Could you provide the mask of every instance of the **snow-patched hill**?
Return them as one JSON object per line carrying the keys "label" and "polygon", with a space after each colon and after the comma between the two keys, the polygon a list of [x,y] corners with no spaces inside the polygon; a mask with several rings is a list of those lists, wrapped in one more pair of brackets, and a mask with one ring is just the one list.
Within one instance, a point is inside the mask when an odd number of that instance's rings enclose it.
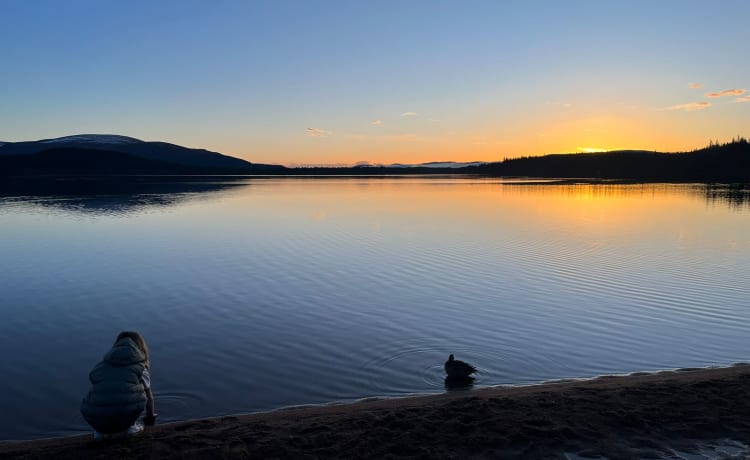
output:
{"label": "snow-patched hill", "polygon": [[119,135],[107,134],[80,134],[57,138],[41,140],[38,143],[53,144],[59,144],[74,143],[78,144],[82,143],[97,144],[127,144],[142,143],[144,141],[131,137]]}
{"label": "snow-patched hill", "polygon": [[[132,137],[110,134],[79,134],[51,139],[45,139],[36,141],[10,142],[0,145],[0,157],[8,155],[32,155],[52,152],[57,156],[54,161],[59,161],[60,155],[80,156],[81,152],[90,154],[94,151],[107,152],[116,152],[154,161],[191,167],[227,170],[254,170],[266,168],[283,169],[279,166],[254,164],[241,159],[202,149],[195,149],[164,142],[143,141]],[[91,161],[95,161],[98,157],[93,155]]]}

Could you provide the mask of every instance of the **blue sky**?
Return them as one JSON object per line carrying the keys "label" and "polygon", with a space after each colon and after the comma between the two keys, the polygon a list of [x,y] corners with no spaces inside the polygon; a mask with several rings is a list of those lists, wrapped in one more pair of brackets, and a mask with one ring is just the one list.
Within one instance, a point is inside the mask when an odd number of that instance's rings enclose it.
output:
{"label": "blue sky", "polygon": [[[494,160],[510,156],[591,149],[641,148],[665,150],[686,149],[748,133],[750,73],[748,57],[750,2],[742,1],[522,2],[395,2],[105,1],[65,1],[4,0],[0,6],[4,24],[0,31],[0,141],[18,141],[84,133],[114,133],[211,149],[257,162],[299,164],[452,160]],[[720,98],[706,95],[733,90]]]}

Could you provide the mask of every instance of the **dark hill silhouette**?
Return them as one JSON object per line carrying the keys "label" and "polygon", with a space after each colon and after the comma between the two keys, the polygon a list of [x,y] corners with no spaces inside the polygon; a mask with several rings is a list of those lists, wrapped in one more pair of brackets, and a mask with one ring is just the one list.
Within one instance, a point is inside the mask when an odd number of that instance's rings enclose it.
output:
{"label": "dark hill silhouette", "polygon": [[105,175],[128,174],[271,174],[282,172],[285,168],[281,166],[248,163],[242,168],[201,167],[183,163],[155,160],[136,155],[115,151],[86,148],[71,148],[65,147],[45,150],[35,153],[11,155],[0,155],[0,176],[61,175]]}
{"label": "dark hill silhouette", "polygon": [[428,174],[469,174],[493,176],[593,179],[612,179],[644,181],[743,182],[750,182],[750,145],[746,139],[739,138],[725,144],[712,144],[705,148],[686,153],[664,153],[644,151],[620,151],[584,154],[553,154],[544,156],[509,159],[501,162],[461,167],[437,167],[443,163],[430,163],[408,167],[378,166],[287,168],[277,165],[257,164],[202,149],[193,149],[162,142],[146,142],[133,138],[114,135],[77,135],[39,141],[0,144],[0,176],[37,175],[178,174],[265,174],[288,175],[355,175],[362,176]]}
{"label": "dark hill silhouette", "polygon": [[102,150],[67,148],[55,148],[31,154],[7,155],[0,156],[0,171],[5,175],[72,174],[100,175],[115,174],[154,174],[187,173],[193,172],[198,168],[172,163],[152,160],[120,152]]}
{"label": "dark hill silhouette", "polygon": [[74,150],[93,150],[124,153],[156,161],[170,163],[198,168],[206,168],[226,170],[242,170],[246,171],[264,169],[281,171],[283,166],[256,164],[240,159],[203,149],[194,149],[164,142],[149,142],[125,136],[92,134],[83,134],[59,138],[34,141],[7,143],[0,145],[0,158],[7,155],[31,155],[51,150],[67,149],[68,153]]}
{"label": "dark hill silhouette", "polygon": [[617,151],[602,153],[578,154],[555,154],[537,157],[529,157],[509,159],[502,162],[464,168],[462,172],[496,176],[511,176],[565,178],[586,178],[642,180],[698,181],[750,182],[750,145],[746,139],[740,138],[722,145],[714,144],[699,150],[683,153],[664,153],[641,151]]}
{"label": "dark hill silhouette", "polygon": [[255,164],[244,160],[203,149],[192,149],[173,144],[162,142],[145,142],[147,143],[133,144],[122,147],[121,151],[146,158],[205,168],[230,169],[244,170],[245,169],[252,169]]}

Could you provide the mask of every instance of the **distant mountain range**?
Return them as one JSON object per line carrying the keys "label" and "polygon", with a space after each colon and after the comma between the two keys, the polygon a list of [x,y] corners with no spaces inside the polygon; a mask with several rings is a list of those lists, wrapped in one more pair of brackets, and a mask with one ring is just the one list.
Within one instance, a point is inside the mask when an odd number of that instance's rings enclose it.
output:
{"label": "distant mountain range", "polygon": [[101,134],[83,134],[51,139],[20,142],[0,142],[0,174],[28,174],[53,172],[110,174],[129,173],[168,173],[213,172],[272,173],[285,170],[284,166],[258,164],[203,149],[194,149],[164,142],[149,142],[126,136]]}
{"label": "distant mountain range", "polygon": [[713,144],[706,148],[684,153],[662,153],[646,151],[618,151],[601,153],[555,154],[536,157],[515,158],[493,163],[473,162],[468,163],[446,162],[432,162],[419,164],[361,165],[350,167],[324,167],[288,168],[278,165],[258,164],[202,149],[194,149],[163,142],[147,142],[127,136],[84,134],[59,138],[25,142],[0,142],[0,176],[13,177],[75,175],[92,176],[154,174],[266,174],[289,175],[364,175],[401,174],[470,174],[488,176],[557,178],[689,181],[750,182],[750,145],[746,139],[740,137],[724,145]]}
{"label": "distant mountain range", "polygon": [[[445,162],[430,162],[415,164],[408,164],[396,163],[388,165],[379,165],[376,167],[395,168],[421,168],[452,169],[456,169],[471,166],[480,166],[488,163],[485,162],[457,162],[447,161]],[[357,167],[370,167],[373,165],[360,165]]]}

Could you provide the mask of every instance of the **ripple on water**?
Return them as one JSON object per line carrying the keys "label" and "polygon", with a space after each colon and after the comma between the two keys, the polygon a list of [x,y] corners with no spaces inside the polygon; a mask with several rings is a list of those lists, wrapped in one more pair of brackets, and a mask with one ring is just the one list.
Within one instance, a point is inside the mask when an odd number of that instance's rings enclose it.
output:
{"label": "ripple on water", "polygon": [[[76,411],[88,384],[85,377],[115,333],[127,327],[142,330],[151,346],[157,409],[165,421],[304,404],[444,391],[443,364],[449,353],[480,368],[475,385],[519,384],[570,377],[726,363],[747,359],[750,327],[750,242],[744,229],[749,209],[733,214],[706,208],[702,198],[668,186],[583,187],[595,192],[590,201],[579,201],[576,187],[499,187],[483,181],[405,179],[265,180],[211,202],[178,195],[130,199],[131,213],[97,199],[87,202],[66,198],[0,199],[0,260],[14,261],[0,267],[3,299],[0,326],[0,359],[9,377],[0,383],[0,434],[19,438],[86,428]],[[590,205],[601,206],[601,219],[575,212]],[[620,198],[634,202],[643,213],[627,208],[616,212]],[[684,238],[674,232],[687,227],[702,238]],[[571,205],[569,213],[549,209],[550,202]],[[47,380],[38,376],[52,369],[59,378]],[[607,190],[615,190],[617,200],[607,201]],[[56,426],[45,425],[53,413]]]}
{"label": "ripple on water", "polygon": [[[509,348],[496,348],[488,349],[475,345],[460,344],[451,347],[444,342],[429,338],[418,340],[398,341],[379,344],[368,350],[369,359],[363,362],[355,372],[376,392],[372,394],[393,396],[413,393],[442,391],[445,387],[445,374],[443,365],[451,352],[457,358],[475,365],[479,371],[474,382],[476,386],[493,385],[522,381],[532,381],[531,376],[543,371],[546,361],[544,356],[525,357]],[[523,372],[518,371],[523,368]]]}
{"label": "ripple on water", "polygon": [[196,392],[184,391],[156,391],[154,397],[156,404],[156,411],[159,415],[160,422],[174,421],[182,419],[177,414],[192,413],[196,407],[202,407],[206,402],[206,398]]}

